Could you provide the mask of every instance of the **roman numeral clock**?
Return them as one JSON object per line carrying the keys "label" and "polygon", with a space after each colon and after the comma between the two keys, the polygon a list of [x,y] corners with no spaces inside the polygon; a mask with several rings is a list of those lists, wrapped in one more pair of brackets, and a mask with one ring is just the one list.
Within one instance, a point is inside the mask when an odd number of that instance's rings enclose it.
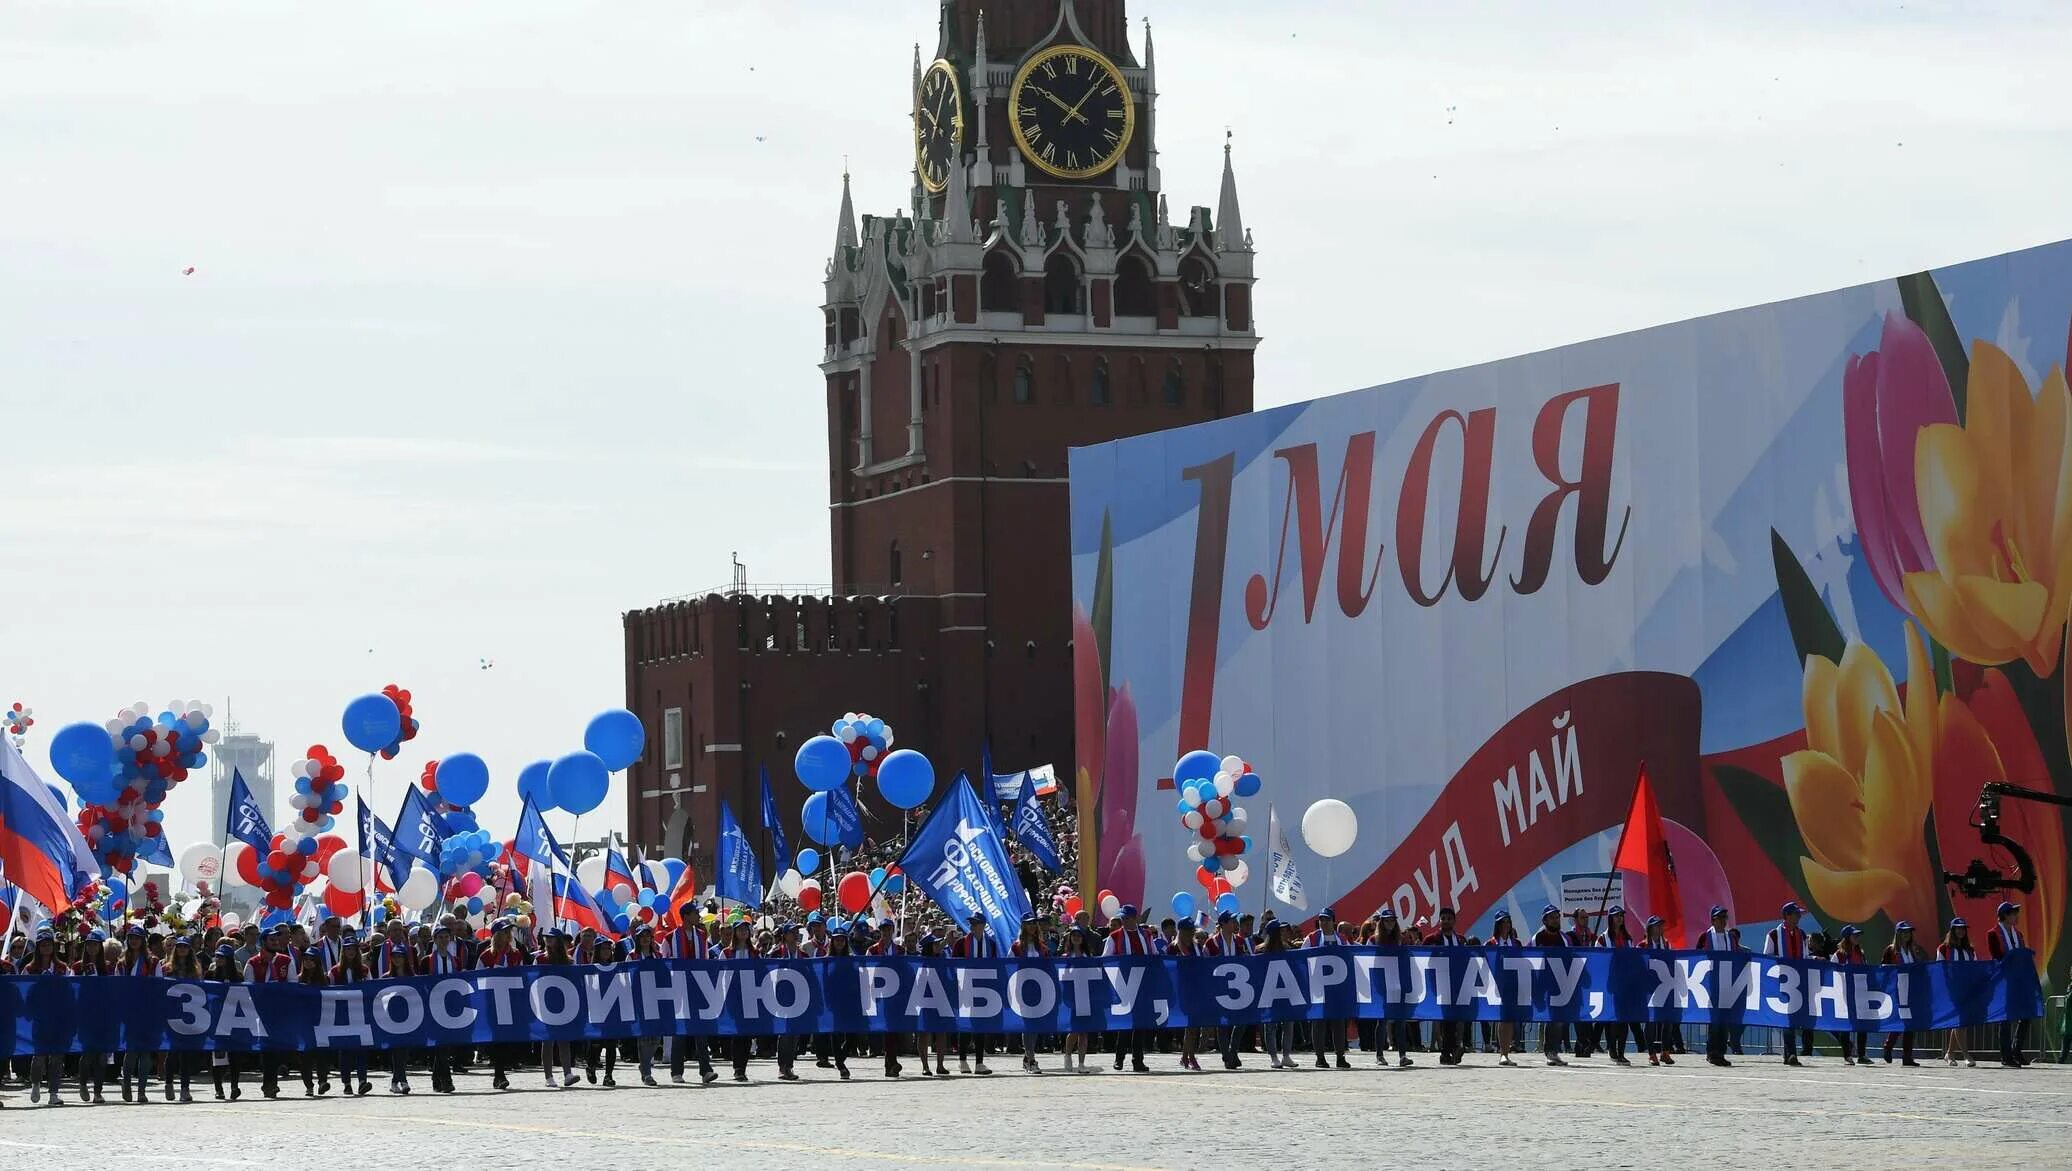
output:
{"label": "roman numeral clock", "polygon": [[1088,179],[1107,171],[1120,160],[1134,131],[1135,104],[1119,69],[1103,54],[1079,45],[1066,44],[1044,49],[1026,62],[1015,77],[1009,96],[1010,120],[1013,135],[1026,160],[1041,170],[1059,179]]}

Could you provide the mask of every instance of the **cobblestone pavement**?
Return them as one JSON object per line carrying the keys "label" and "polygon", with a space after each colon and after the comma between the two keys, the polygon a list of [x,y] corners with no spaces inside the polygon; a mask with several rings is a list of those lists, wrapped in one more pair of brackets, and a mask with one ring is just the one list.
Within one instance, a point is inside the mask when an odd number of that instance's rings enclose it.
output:
{"label": "cobblestone pavement", "polygon": [[1433,1166],[1659,1168],[1696,1157],[1709,1168],[1774,1166],[1907,1167],[2072,1166],[2072,1069],[1845,1067],[1830,1057],[1793,1070],[1774,1058],[1748,1058],[1725,1070],[1690,1060],[1673,1069],[1615,1069],[1601,1057],[1565,1068],[1499,1068],[1486,1055],[1459,1069],[1422,1062],[1411,1070],[1178,1072],[1170,1055],[1155,1055],[1155,1074],[1065,1074],[1023,1075],[1009,1057],[992,1077],[915,1078],[887,1082],[866,1062],[848,1084],[802,1060],[802,1083],[778,1084],[768,1062],[756,1062],[749,1085],[637,1087],[545,1090],[534,1072],[518,1076],[519,1093],[493,1093],[487,1076],[462,1077],[460,1095],[398,1097],[303,1100],[299,1080],[286,1081],[281,1100],[199,1101],[189,1106],[29,1108],[27,1093],[8,1089],[0,1119],[0,1167],[82,1166],[115,1158],[122,1166],[311,1168],[337,1165],[342,1155],[362,1166],[799,1168],[973,1167],[1082,1169]]}

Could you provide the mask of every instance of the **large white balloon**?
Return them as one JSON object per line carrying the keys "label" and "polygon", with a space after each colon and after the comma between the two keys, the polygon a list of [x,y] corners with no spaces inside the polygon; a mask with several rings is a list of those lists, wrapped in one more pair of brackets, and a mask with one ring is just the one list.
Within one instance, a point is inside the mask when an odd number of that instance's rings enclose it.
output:
{"label": "large white balloon", "polygon": [[431,905],[437,898],[439,886],[436,876],[430,871],[420,866],[413,869],[403,885],[396,893],[396,897],[404,908],[414,913]]}
{"label": "large white balloon", "polygon": [[1239,859],[1226,866],[1221,876],[1234,888],[1243,886],[1249,877],[1249,867],[1245,861]]}
{"label": "large white balloon", "polygon": [[585,859],[576,865],[576,876],[579,882],[586,890],[595,891],[602,888],[606,863],[604,855],[600,853]]}
{"label": "large white balloon", "polygon": [[1357,819],[1352,809],[1343,802],[1335,799],[1323,799],[1312,804],[1304,814],[1301,823],[1302,837],[1311,850],[1325,858],[1334,858],[1347,852],[1353,845],[1357,836]]}
{"label": "large white balloon", "polygon": [[367,863],[360,855],[340,850],[331,856],[326,867],[326,873],[332,888],[346,894],[353,894],[361,891],[364,883],[362,868]]}
{"label": "large white balloon", "polygon": [[223,881],[226,886],[232,884],[242,887],[250,887],[243,880],[239,867],[241,855],[251,852],[251,847],[241,841],[233,841],[229,845],[223,870]]}
{"label": "large white balloon", "polygon": [[779,877],[777,883],[780,892],[789,898],[795,898],[803,888],[805,880],[801,874],[794,868],[787,868]]}
{"label": "large white balloon", "polygon": [[187,885],[193,886],[205,880],[213,884],[220,878],[222,854],[214,844],[205,841],[192,844],[182,850],[178,860],[179,872]]}

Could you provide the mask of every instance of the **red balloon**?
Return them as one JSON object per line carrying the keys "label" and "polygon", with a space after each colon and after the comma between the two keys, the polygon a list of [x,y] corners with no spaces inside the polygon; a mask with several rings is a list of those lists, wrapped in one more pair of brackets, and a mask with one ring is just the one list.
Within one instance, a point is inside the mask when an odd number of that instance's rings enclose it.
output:
{"label": "red balloon", "polygon": [[1066,899],[1062,907],[1063,912],[1066,918],[1072,918],[1077,916],[1083,908],[1083,902],[1079,896],[1075,895]]}
{"label": "red balloon", "polygon": [[161,835],[162,831],[162,825],[155,822],[150,822],[145,825],[144,831],[147,837],[157,837]]}
{"label": "red balloon", "polygon": [[845,911],[853,914],[862,910],[869,905],[871,890],[870,876],[866,873],[858,871],[843,876],[838,887],[838,894],[841,906]]}
{"label": "red balloon", "polygon": [[258,867],[259,855],[255,850],[246,849],[239,852],[236,867],[241,878],[248,884],[257,887],[261,881]]}
{"label": "red balloon", "polygon": [[807,886],[802,889],[797,897],[800,906],[806,910],[811,911],[819,909],[822,903],[822,891],[816,886]]}
{"label": "red balloon", "polygon": [[328,889],[324,897],[324,905],[334,913],[342,917],[348,917],[360,913],[364,899],[363,893],[357,891],[348,893],[334,887]]}
{"label": "red balloon", "polygon": [[1206,888],[1212,889],[1215,875],[1204,867],[1199,867],[1195,874],[1196,882]]}
{"label": "red balloon", "polygon": [[271,888],[264,899],[267,905],[283,910],[292,908],[293,896],[291,892],[283,888]]}
{"label": "red balloon", "polygon": [[316,857],[320,865],[327,864],[333,855],[346,848],[348,844],[341,836],[333,834],[325,834],[318,838]]}

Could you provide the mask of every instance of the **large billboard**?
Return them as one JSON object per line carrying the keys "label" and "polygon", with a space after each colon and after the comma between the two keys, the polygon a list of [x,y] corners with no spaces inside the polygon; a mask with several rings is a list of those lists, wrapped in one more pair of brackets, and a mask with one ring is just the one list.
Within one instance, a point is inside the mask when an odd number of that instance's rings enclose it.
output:
{"label": "large billboard", "polygon": [[[2063,372],[2072,343],[2072,241],[1875,284],[1704,318],[1072,452],[1078,795],[1092,812],[1081,845],[1116,898],[1157,908],[1203,890],[1170,776],[1181,753],[1203,747],[1252,762],[1263,784],[1248,800],[1251,879],[1233,892],[1247,911],[1265,906],[1267,805],[1287,830],[1310,905],[1361,919],[1386,903],[1410,921],[1451,905],[1481,934],[1500,908],[1525,925],[1604,881],[1643,764],[1659,799],[1690,925],[1717,903],[1755,925],[1796,899],[1829,931],[1854,923],[1876,947],[1905,919],[1930,943],[1953,915],[1967,915],[1981,941],[2002,895],[1964,898],[1940,879],[1976,859],[2011,866],[1970,824],[1983,781],[2072,795],[2064,648],[2072,593],[2072,406]],[[2067,808],[2009,799],[2002,829],[2035,857],[2020,924],[2046,962],[2064,936]],[[1332,861],[1313,855],[1295,828],[1312,802],[1343,800],[1359,821],[1355,846]],[[1645,913],[1646,885],[1629,872],[1617,897]]]}

